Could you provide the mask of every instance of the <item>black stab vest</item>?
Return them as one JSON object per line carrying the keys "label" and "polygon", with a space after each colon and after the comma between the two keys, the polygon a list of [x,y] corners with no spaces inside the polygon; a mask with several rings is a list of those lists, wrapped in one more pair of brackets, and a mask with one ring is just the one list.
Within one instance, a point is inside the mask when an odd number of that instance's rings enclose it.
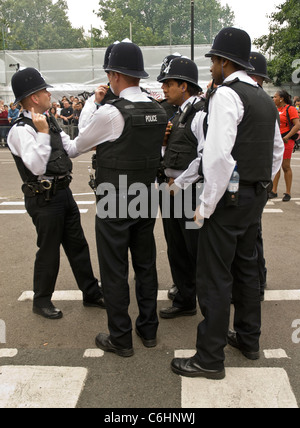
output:
{"label": "black stab vest", "polygon": [[[43,175],[51,177],[56,177],[68,175],[72,172],[72,162],[65,151],[63,146],[62,141],[60,134],[61,130],[58,125],[56,121],[52,116],[49,120],[50,132],[50,136],[51,152],[49,160],[47,166],[46,171]],[[35,182],[38,180],[38,176],[35,176],[25,165],[23,161],[20,157],[13,155],[17,168],[24,183]],[[30,126],[37,131],[33,123],[32,119],[25,117],[22,114],[17,120],[14,126],[25,126],[25,124]]]}
{"label": "black stab vest", "polygon": [[241,181],[249,184],[253,183],[270,181],[272,177],[273,151],[274,147],[275,128],[276,120],[278,120],[278,113],[275,104],[262,88],[251,85],[237,79],[226,84],[239,95],[243,103],[245,112],[243,119],[239,126],[235,143],[232,153],[233,158],[236,160]]}
{"label": "black stab vest", "polygon": [[176,170],[186,170],[191,162],[198,156],[197,150],[198,142],[191,129],[192,122],[197,112],[204,110],[205,102],[201,100],[191,106],[187,116],[182,124],[180,120],[181,114],[177,113],[173,121],[173,125],[171,133],[169,137],[163,161],[163,168],[170,168]]}
{"label": "black stab vest", "polygon": [[155,181],[160,161],[161,154],[161,150],[167,123],[167,116],[164,110],[156,101],[146,102],[134,102],[124,99],[118,99],[107,103],[113,105],[120,111],[124,118],[125,122],[125,126],[122,134],[119,139],[113,142],[106,142],[97,146],[97,157],[96,180],[97,185],[104,183],[112,183],[118,190],[120,174],[127,176],[127,185],[129,186],[134,183],[141,183],[148,186]]}

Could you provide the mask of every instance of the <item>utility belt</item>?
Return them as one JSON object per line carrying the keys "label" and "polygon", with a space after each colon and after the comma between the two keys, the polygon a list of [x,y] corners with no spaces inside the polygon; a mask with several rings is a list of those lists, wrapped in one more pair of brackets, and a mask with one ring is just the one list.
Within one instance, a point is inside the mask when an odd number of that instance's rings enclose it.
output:
{"label": "utility belt", "polygon": [[56,178],[49,180],[46,179],[33,182],[24,183],[22,186],[22,190],[25,196],[31,198],[35,197],[39,195],[44,195],[46,201],[50,201],[53,196],[55,195],[58,190],[62,190],[68,188],[72,180],[72,176],[68,175],[62,178]]}
{"label": "utility belt", "polygon": [[272,191],[272,181],[261,182],[249,183],[251,182],[240,181],[239,185],[241,189],[242,188],[254,188],[256,192],[257,195],[261,194],[261,193],[266,190],[269,192],[271,189]]}

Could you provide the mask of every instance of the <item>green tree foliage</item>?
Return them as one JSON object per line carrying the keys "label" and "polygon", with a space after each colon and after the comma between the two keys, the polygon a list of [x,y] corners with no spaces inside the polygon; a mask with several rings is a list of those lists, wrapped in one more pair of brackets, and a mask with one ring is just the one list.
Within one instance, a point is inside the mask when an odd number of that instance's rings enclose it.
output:
{"label": "green tree foliage", "polygon": [[85,39],[83,28],[73,29],[67,15],[68,8],[66,0],[59,0],[55,2],[48,0],[1,0],[0,5],[0,34],[1,42],[0,49],[20,50],[53,49],[80,48],[89,46],[89,42]]}
{"label": "green tree foliage", "polygon": [[268,71],[275,84],[279,86],[283,83],[288,83],[292,81],[292,76],[296,68],[295,63],[299,68],[300,50],[300,9],[299,0],[288,0],[276,8],[278,10],[270,15],[271,20],[269,29],[270,33],[256,40],[254,43],[261,47],[264,52],[269,52],[271,55],[271,59],[268,65]]}
{"label": "green tree foliage", "polygon": [[[99,30],[93,30],[94,42],[95,46],[105,46],[117,40],[121,40],[129,36],[130,23],[132,26],[132,38],[134,42],[142,46],[148,45],[168,45],[170,42],[170,35],[173,46],[177,44],[181,45],[190,43],[191,12],[191,1],[185,0],[99,0],[99,10],[98,15],[104,23],[104,29],[107,35],[103,38],[103,33]],[[233,25],[234,18],[234,14],[228,6],[222,7],[219,1],[215,0],[195,0],[195,44],[210,43],[214,37],[222,27]]]}

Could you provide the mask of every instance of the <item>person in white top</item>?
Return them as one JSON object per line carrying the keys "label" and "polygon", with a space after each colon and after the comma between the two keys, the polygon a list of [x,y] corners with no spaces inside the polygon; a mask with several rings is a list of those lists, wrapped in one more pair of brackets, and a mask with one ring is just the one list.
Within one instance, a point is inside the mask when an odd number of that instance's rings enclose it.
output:
{"label": "person in white top", "polygon": [[[206,56],[212,58],[212,75],[216,84],[220,86],[215,90],[210,99],[208,113],[208,130],[203,152],[202,167],[204,178],[204,186],[194,218],[201,228],[199,235],[197,266],[197,290],[199,303],[204,319],[198,326],[196,352],[192,358],[177,358],[172,361],[171,368],[177,374],[189,377],[203,377],[222,380],[225,376],[224,362],[225,358],[224,349],[227,343],[239,349],[246,358],[253,360],[259,358],[259,340],[261,332],[261,308],[257,262],[256,240],[259,221],[267,200],[267,187],[280,167],[284,148],[280,136],[277,113],[269,96],[247,75],[246,70],[253,68],[249,62],[251,43],[249,35],[242,30],[230,27],[220,31],[215,40],[212,49]],[[239,191],[231,194],[229,183],[234,172],[239,174]],[[234,323],[235,332],[229,332],[230,305],[232,296],[235,308]]]}

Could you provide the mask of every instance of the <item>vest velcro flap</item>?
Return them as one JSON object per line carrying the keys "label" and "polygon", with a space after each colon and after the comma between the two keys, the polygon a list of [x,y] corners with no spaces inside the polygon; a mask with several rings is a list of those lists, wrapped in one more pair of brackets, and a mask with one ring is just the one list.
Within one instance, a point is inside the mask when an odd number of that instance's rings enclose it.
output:
{"label": "vest velcro flap", "polygon": [[161,125],[166,124],[166,118],[165,114],[157,114],[152,114],[133,115],[131,119],[132,121],[132,126],[142,126],[157,125]]}

